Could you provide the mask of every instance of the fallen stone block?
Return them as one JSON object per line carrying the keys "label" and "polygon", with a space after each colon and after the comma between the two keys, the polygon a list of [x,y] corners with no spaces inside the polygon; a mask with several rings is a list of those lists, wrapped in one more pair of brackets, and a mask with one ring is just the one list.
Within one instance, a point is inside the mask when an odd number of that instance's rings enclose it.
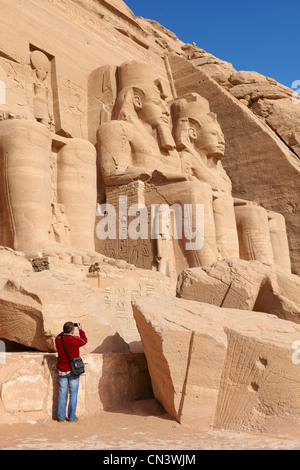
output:
{"label": "fallen stone block", "polygon": [[57,334],[62,331],[64,323],[68,321],[80,322],[88,338],[88,344],[82,349],[86,354],[99,348],[105,339],[109,336],[114,336],[118,329],[113,317],[109,317],[104,310],[102,301],[99,292],[91,287],[88,283],[66,274],[59,274],[48,271],[44,271],[37,273],[33,273],[27,276],[23,276],[0,279],[0,338],[9,340],[42,351],[56,351],[54,340]]}
{"label": "fallen stone block", "polygon": [[[58,389],[57,354],[52,353],[28,352],[8,353],[0,356],[0,424],[14,424],[24,422],[36,422],[57,419]],[[104,410],[113,410],[145,400],[153,399],[153,393],[144,353],[137,354],[129,353],[82,354],[86,372],[80,377],[77,412],[77,416],[92,416]]]}
{"label": "fallen stone block", "polygon": [[273,314],[281,318],[295,322],[300,324],[300,280],[299,276],[287,273],[279,268],[256,261],[247,261],[236,259],[228,259],[200,268],[192,268],[186,269],[178,276],[177,291],[177,297],[188,300],[194,300],[219,306],[219,307],[251,310],[264,312]]}
{"label": "fallen stone block", "polygon": [[293,346],[300,337],[300,326],[266,313],[224,308],[193,301],[156,296],[148,299],[139,299],[133,303],[134,316],[141,336],[147,360],[155,397],[175,420],[202,429],[215,427],[239,430],[250,430],[274,434],[279,434],[287,430],[299,430],[300,402],[300,391],[299,387],[300,369],[292,360]]}

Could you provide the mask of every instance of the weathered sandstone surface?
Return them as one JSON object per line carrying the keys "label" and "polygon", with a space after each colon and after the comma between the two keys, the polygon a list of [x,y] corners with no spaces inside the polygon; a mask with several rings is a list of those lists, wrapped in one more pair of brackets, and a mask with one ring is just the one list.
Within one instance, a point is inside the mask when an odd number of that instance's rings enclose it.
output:
{"label": "weathered sandstone surface", "polygon": [[61,332],[63,324],[69,320],[81,323],[88,337],[88,343],[83,349],[83,353],[99,352],[128,352],[130,343],[134,350],[139,347],[140,339],[132,314],[131,301],[140,296],[151,295],[154,291],[175,293],[175,284],[160,274],[128,267],[123,263],[123,269],[114,266],[117,262],[99,264],[97,273],[88,273],[88,267],[84,271],[83,266],[65,263],[59,260],[49,260],[49,268],[34,273],[32,264],[20,253],[15,254],[12,250],[0,249],[0,338],[42,351],[56,351],[54,340],[57,334]]}
{"label": "weathered sandstone surface", "polygon": [[191,425],[243,430],[258,430],[265,433],[276,434],[288,429],[298,429],[300,406],[299,383],[299,371],[292,361],[292,344],[299,337],[300,327],[294,323],[279,319],[270,314],[218,307],[198,302],[158,296],[151,299],[140,299],[133,304],[134,314],[143,343],[155,396],[174,419]]}
{"label": "weathered sandstone surface", "polygon": [[0,349],[4,354],[0,369],[0,417],[14,422],[27,413],[55,414],[57,381],[54,339],[67,320],[80,321],[89,339],[82,352],[88,363],[80,394],[80,410],[85,414],[149,394],[144,348],[155,395],[174,420],[210,427],[253,430],[276,434],[299,425],[299,366],[291,357],[300,340],[300,280],[299,110],[293,90],[257,72],[240,70],[198,47],[183,42],[156,21],[136,17],[122,0],[0,0],[2,21],[0,39]]}
{"label": "weathered sandstone surface", "polygon": [[[34,352],[22,352],[17,353],[6,353],[5,358],[0,354],[0,424],[13,424],[23,422],[33,422],[49,420],[56,417],[58,394],[58,378],[56,366],[57,360],[56,354],[49,354]],[[144,354],[127,352],[129,353],[83,354],[83,358],[85,365],[85,374],[81,377],[78,398],[78,416],[89,416],[94,415],[103,410],[110,411],[130,402],[152,398],[153,396],[150,379]]]}
{"label": "weathered sandstone surface", "polygon": [[211,304],[221,307],[259,311],[273,314],[279,317],[300,324],[300,280],[298,276],[286,273],[277,267],[264,264],[257,261],[247,261],[235,259],[228,259],[216,263],[210,266],[199,268],[191,268],[183,271],[178,278],[177,289],[177,297],[188,300],[194,300]]}

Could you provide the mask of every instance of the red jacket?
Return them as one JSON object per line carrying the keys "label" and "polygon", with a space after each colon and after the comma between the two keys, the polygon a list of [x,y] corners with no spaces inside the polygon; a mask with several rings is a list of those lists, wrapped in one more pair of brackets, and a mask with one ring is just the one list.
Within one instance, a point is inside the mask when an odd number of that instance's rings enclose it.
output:
{"label": "red jacket", "polygon": [[64,333],[60,333],[55,339],[56,348],[58,353],[58,359],[57,368],[62,372],[66,372],[70,371],[70,364],[69,360],[66,355],[62,345],[61,338],[62,334],[63,336],[65,345],[71,359],[74,358],[80,357],[79,348],[85,345],[88,341],[84,332],[81,328],[79,330],[80,337],[69,334]]}

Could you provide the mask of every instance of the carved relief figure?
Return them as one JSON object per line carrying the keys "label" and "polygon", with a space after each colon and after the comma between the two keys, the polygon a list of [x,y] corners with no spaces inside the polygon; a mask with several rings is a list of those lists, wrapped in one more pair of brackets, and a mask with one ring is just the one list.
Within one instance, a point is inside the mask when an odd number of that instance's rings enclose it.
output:
{"label": "carved relief figure", "polygon": [[57,203],[57,153],[53,152],[51,152],[50,161],[51,185],[51,199],[52,203]]}
{"label": "carved relief figure", "polygon": [[106,238],[104,246],[104,251],[105,255],[111,258],[115,258],[116,257],[114,245],[113,246],[112,240]]}
{"label": "carved relief figure", "polygon": [[64,116],[68,117],[68,121],[72,122],[72,129],[75,129],[76,135],[83,137],[85,136],[84,127],[84,116],[85,116],[83,103],[84,91],[77,85],[73,83],[69,80],[66,80],[62,86],[62,99],[64,111]]}
{"label": "carved relief figure", "polygon": [[149,252],[148,248],[145,244],[141,238],[138,238],[132,249],[132,251],[130,257],[130,263],[135,265],[136,267],[145,268],[146,260],[144,259],[149,257]]}
{"label": "carved relief figure", "polygon": [[65,211],[65,206],[62,204],[52,203],[53,213],[52,226],[56,241],[63,244],[68,245],[70,244],[70,227]]}
{"label": "carved relief figure", "polygon": [[19,114],[32,114],[32,100],[30,97],[29,87],[25,84],[28,82],[32,82],[31,72],[22,64],[17,63],[12,60],[4,58],[0,55],[0,79],[2,86],[0,82],[0,102],[1,110],[0,119],[2,120],[6,113]]}
{"label": "carved relief figure", "polygon": [[[158,271],[169,277],[175,277],[176,275],[175,259],[174,248],[174,222],[175,224],[174,216],[174,211],[168,211],[167,217],[163,217],[164,213],[164,206],[161,205],[159,215],[159,235],[157,241],[157,254],[156,258],[158,265]],[[168,217],[169,213],[171,217]]]}
{"label": "carved relief figure", "polygon": [[38,122],[40,122],[48,127],[52,130],[53,124],[53,117],[52,113],[50,109],[50,90],[48,84],[48,78],[51,68],[51,64],[47,56],[41,51],[36,50],[31,53],[31,63],[33,68],[34,86],[34,96],[33,100],[34,110],[34,115]]}

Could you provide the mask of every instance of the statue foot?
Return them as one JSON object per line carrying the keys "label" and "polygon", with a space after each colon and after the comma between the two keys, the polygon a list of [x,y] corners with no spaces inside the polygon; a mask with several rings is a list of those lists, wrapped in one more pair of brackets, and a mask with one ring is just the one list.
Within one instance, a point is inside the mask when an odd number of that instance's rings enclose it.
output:
{"label": "statue foot", "polygon": [[85,250],[75,247],[64,245],[54,241],[49,241],[44,244],[43,249],[40,256],[47,257],[54,257],[62,260],[66,262],[79,265],[90,266],[96,263],[107,264],[120,268],[127,269],[132,269],[135,267],[127,263],[126,261],[113,259],[95,251],[89,250]]}
{"label": "statue foot", "polygon": [[92,264],[96,262],[103,262],[105,257],[99,253],[89,250],[84,250],[79,248],[61,244],[54,241],[49,241],[44,244],[41,254],[44,258],[48,256],[58,258],[68,263],[74,263],[74,264],[90,266]]}

